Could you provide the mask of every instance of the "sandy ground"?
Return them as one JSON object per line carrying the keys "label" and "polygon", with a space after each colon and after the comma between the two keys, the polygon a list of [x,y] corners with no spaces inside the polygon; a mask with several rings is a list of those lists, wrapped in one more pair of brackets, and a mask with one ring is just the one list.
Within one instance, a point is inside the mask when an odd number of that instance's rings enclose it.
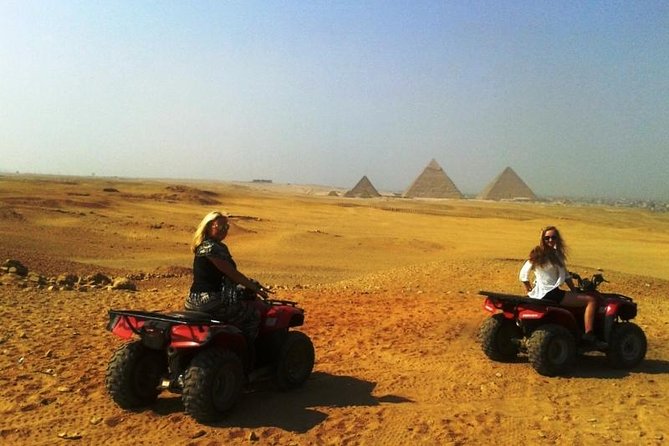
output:
{"label": "sandy ground", "polygon": [[[195,184],[99,179],[13,177],[0,177],[0,260],[14,258],[45,279],[68,273],[136,276],[137,291],[95,289],[80,291],[51,290],[4,275],[0,276],[0,443],[9,445],[98,444],[269,445],[625,444],[662,445],[669,439],[669,217],[640,210],[463,201],[363,200],[328,197],[324,191],[250,187],[226,184]],[[249,387],[232,413],[218,423],[202,426],[185,415],[179,396],[165,392],[151,408],[131,413],[117,408],[104,391],[106,361],[120,341],[105,330],[109,308],[160,310],[179,309],[189,285],[189,236],[201,217],[215,207],[233,214],[229,246],[242,270],[277,289],[277,297],[298,301],[307,312],[303,331],[312,338],[317,353],[314,373],[302,389],[283,393],[264,383]],[[538,375],[523,358],[512,364],[493,363],[482,354],[476,338],[479,325],[486,318],[479,289],[518,293],[522,290],[516,279],[519,265],[545,223],[557,223],[572,245],[572,269],[588,275],[600,267],[610,282],[602,289],[633,296],[641,307],[636,321],[645,331],[649,346],[646,360],[634,371],[611,370],[602,355],[584,356],[568,376],[549,378]]]}

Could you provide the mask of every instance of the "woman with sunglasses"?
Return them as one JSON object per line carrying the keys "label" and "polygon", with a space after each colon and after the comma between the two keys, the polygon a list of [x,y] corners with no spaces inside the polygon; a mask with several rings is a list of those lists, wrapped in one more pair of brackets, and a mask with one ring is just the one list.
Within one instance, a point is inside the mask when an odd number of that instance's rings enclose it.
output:
{"label": "woman with sunglasses", "polygon": [[[593,324],[596,308],[596,299],[589,295],[579,293],[566,269],[566,257],[567,247],[558,230],[555,226],[549,226],[541,230],[541,237],[538,245],[532,249],[527,260],[520,271],[519,278],[523,283],[530,298],[546,300],[568,307],[585,307],[584,318],[585,340],[589,342],[596,342],[596,338],[593,333]],[[530,276],[533,271],[535,280],[534,287],[530,284]],[[558,287],[565,283],[571,291],[566,291]]]}
{"label": "woman with sunglasses", "polygon": [[193,267],[193,281],[185,305],[185,309],[207,312],[239,327],[247,338],[252,349],[259,326],[260,316],[254,306],[247,301],[257,295],[267,298],[267,289],[256,281],[250,279],[238,270],[228,248],[223,242],[228,233],[229,227],[228,218],[217,210],[207,214],[202,220],[195,231],[191,247],[194,254]]}

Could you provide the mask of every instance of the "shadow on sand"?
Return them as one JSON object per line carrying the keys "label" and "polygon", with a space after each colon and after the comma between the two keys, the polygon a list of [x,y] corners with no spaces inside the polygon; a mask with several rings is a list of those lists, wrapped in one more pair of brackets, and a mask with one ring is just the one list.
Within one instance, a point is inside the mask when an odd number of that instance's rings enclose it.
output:
{"label": "shadow on sand", "polygon": [[[588,354],[577,357],[573,364],[567,373],[560,376],[568,378],[589,378],[612,379],[621,379],[634,374],[643,374],[656,375],[669,374],[669,361],[657,359],[646,359],[637,366],[631,369],[614,369],[608,364],[606,356],[601,354]],[[520,364],[532,368],[527,357],[519,357],[513,363]]]}
{"label": "shadow on sand", "polygon": [[[328,415],[320,409],[354,406],[359,407],[369,407],[384,404],[398,404],[412,401],[407,398],[395,395],[373,396],[372,392],[377,384],[349,376],[338,376],[315,371],[302,388],[284,392],[279,391],[268,381],[256,383],[245,393],[232,411],[219,422],[208,424],[214,427],[236,427],[253,428],[270,426],[297,433],[304,433],[326,420]],[[183,411],[183,405],[180,398],[175,395],[174,397],[161,397],[151,409],[157,414],[166,415]]]}
{"label": "shadow on sand", "polygon": [[654,359],[647,359],[641,362],[637,367],[628,370],[624,369],[615,369],[610,367],[604,355],[586,355],[577,359],[569,374],[566,376],[576,378],[591,378],[614,379],[621,379],[634,374],[647,374],[656,375],[669,374],[669,361]]}

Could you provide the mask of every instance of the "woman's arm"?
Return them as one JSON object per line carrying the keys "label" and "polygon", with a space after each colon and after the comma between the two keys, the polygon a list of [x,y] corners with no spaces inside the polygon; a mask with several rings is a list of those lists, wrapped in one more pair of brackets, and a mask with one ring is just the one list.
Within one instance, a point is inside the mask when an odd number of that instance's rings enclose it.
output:
{"label": "woman's arm", "polygon": [[575,285],[572,278],[571,273],[570,275],[567,271],[566,273],[566,277],[565,282],[569,288],[572,292],[576,292],[579,291],[577,287]]}
{"label": "woman's arm", "polygon": [[207,257],[219,270],[233,281],[257,293],[266,298],[268,297],[262,286],[258,283],[252,280],[247,277],[228,262],[222,259],[214,257]]}
{"label": "woman's arm", "polygon": [[532,288],[530,281],[530,272],[532,268],[532,264],[528,259],[523,265],[519,273],[519,280],[524,284],[526,291],[530,292]]}

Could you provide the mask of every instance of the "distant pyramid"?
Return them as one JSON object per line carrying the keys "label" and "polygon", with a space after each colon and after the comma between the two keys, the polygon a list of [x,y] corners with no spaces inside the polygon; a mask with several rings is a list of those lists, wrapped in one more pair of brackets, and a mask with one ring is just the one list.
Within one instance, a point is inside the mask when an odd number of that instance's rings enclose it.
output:
{"label": "distant pyramid", "polygon": [[371,198],[372,197],[380,197],[381,195],[372,184],[369,179],[364,175],[359,182],[350,190],[345,193],[345,197]]}
{"label": "distant pyramid", "polygon": [[536,201],[537,197],[527,185],[515,172],[512,168],[506,167],[478,196],[479,199],[494,200],[514,199]]}
{"label": "distant pyramid", "polygon": [[414,198],[463,198],[462,194],[434,158],[432,159],[425,169],[415,180],[407,190],[404,195],[405,197]]}

